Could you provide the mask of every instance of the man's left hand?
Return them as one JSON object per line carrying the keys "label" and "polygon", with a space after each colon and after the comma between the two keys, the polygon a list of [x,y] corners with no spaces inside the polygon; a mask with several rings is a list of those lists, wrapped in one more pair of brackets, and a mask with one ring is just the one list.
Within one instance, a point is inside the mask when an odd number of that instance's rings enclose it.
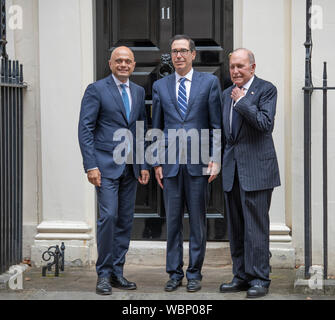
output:
{"label": "man's left hand", "polygon": [[149,182],[150,176],[150,174],[148,170],[141,170],[140,176],[138,178],[138,182],[139,180],[140,184],[145,185]]}

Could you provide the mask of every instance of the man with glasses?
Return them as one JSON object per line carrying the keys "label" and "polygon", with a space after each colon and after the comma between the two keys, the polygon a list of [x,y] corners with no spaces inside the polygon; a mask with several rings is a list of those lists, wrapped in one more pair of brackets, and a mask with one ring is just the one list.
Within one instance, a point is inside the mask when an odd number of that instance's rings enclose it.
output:
{"label": "man with glasses", "polygon": [[[79,124],[79,141],[82,154],[84,167],[88,179],[96,188],[99,211],[99,218],[97,222],[97,244],[98,258],[96,264],[96,269],[98,277],[96,288],[96,293],[102,295],[108,295],[112,293],[112,286],[118,288],[126,290],[136,290],[136,284],[127,280],[123,275],[125,257],[129,247],[136,195],[137,181],[145,186],[149,180],[149,167],[145,164],[136,164],[136,148],[134,143],[133,152],[133,158],[126,162],[121,159],[116,151],[119,144],[116,133],[121,129],[127,130],[132,133],[134,142],[136,137],[136,121],[143,121],[146,129],[145,93],[143,88],[130,81],[129,78],[135,67],[134,53],[127,47],[121,46],[113,50],[109,63],[112,73],[107,77],[89,85],[86,90],[82,101]],[[125,146],[124,152],[131,156],[130,147]]]}
{"label": "man with glasses", "polygon": [[255,76],[256,63],[253,53],[249,50],[241,48],[234,51],[230,57],[230,74],[233,85],[225,90],[223,94],[223,121],[225,146],[223,155],[222,172],[223,185],[228,221],[228,230],[233,267],[234,279],[229,283],[224,283],[219,287],[222,293],[230,292],[247,291],[247,298],[257,298],[267,294],[270,283],[269,275],[270,271],[269,258],[269,210],[273,188],[280,185],[279,170],[272,135],[276,110],[277,90],[274,85]]}
{"label": "man with glasses", "polygon": [[[195,154],[199,156],[201,129],[207,129],[212,143],[213,137],[213,129],[221,129],[221,90],[219,81],[216,76],[206,73],[198,72],[193,69],[192,65],[196,55],[195,45],[192,39],[186,35],[176,35],[170,41],[172,61],[175,69],[174,73],[155,82],[153,86],[153,114],[152,118],[153,128],[163,130],[165,138],[165,163],[158,163],[154,164],[156,180],[163,190],[167,224],[167,245],[166,270],[170,278],[164,289],[169,292],[176,290],[181,284],[184,276],[183,265],[183,221],[185,204],[188,212],[190,226],[189,249],[189,264],[186,272],[188,293],[200,290],[202,277],[201,271],[204,259],[206,246],[206,208],[208,197],[208,184],[216,178],[219,164],[213,161],[202,162],[201,156],[193,160],[190,140],[194,137],[186,137],[186,151],[179,145],[169,139],[171,130],[184,130],[189,133],[192,129],[197,134],[199,138]],[[174,147],[176,151],[174,159],[167,157]],[[185,157],[183,162],[179,159],[182,153]]]}

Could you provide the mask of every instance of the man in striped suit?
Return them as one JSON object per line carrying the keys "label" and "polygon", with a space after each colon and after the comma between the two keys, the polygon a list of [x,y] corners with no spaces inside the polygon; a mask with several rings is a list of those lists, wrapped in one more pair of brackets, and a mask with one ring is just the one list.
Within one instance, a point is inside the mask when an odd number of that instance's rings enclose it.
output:
{"label": "man in striped suit", "polygon": [[222,174],[228,222],[228,229],[233,267],[234,279],[229,283],[223,283],[220,287],[220,292],[236,292],[246,290],[248,298],[259,297],[267,294],[270,283],[269,275],[270,271],[269,258],[269,210],[273,188],[280,185],[279,169],[272,136],[276,109],[277,93],[276,86],[254,75],[256,66],[253,53],[246,49],[237,49],[230,55],[230,74],[233,85],[225,90],[223,94],[223,106],[224,148],[222,167]]}

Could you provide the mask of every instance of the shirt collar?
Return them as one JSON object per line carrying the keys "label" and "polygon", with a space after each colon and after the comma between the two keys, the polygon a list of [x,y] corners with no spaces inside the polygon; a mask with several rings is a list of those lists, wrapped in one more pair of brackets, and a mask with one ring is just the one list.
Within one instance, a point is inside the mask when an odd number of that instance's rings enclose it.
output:
{"label": "shirt collar", "polygon": [[179,75],[176,71],[175,73],[176,79],[176,83],[180,81],[179,80],[182,78],[185,78],[191,82],[192,82],[193,72],[194,71],[193,68],[184,76]]}
{"label": "shirt collar", "polygon": [[244,86],[243,84],[243,88],[246,88],[244,89],[249,90],[250,87],[254,79],[254,75]]}
{"label": "shirt collar", "polygon": [[112,76],[117,86],[121,86],[119,85],[124,84],[127,86],[125,87],[129,87],[129,79],[126,79],[128,80],[124,83],[119,80],[119,79],[114,76],[114,74],[112,74]]}

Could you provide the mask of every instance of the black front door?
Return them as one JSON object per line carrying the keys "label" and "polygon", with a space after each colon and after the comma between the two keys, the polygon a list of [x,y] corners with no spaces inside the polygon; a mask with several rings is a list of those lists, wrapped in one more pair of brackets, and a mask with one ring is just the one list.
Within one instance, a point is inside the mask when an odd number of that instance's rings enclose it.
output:
{"label": "black front door", "polygon": [[[135,52],[136,68],[130,79],[146,89],[146,104],[150,129],[151,121],[152,85],[154,81],[167,74],[173,72],[168,63],[170,49],[169,40],[174,34],[187,34],[195,41],[197,53],[194,68],[199,71],[207,72],[217,75],[221,82],[222,88],[229,86],[228,53],[232,51],[233,45],[233,0],[96,0],[96,29],[97,79],[101,79],[110,73],[108,62],[111,51],[114,47],[122,45],[129,46]],[[166,240],[165,215],[162,192],[157,185],[152,169],[150,183],[146,186],[138,185],[134,224],[132,236],[133,240]],[[207,214],[208,240],[223,240],[227,239],[221,175],[210,186],[210,201]],[[185,212],[184,235],[185,240],[189,237],[187,212]]]}

